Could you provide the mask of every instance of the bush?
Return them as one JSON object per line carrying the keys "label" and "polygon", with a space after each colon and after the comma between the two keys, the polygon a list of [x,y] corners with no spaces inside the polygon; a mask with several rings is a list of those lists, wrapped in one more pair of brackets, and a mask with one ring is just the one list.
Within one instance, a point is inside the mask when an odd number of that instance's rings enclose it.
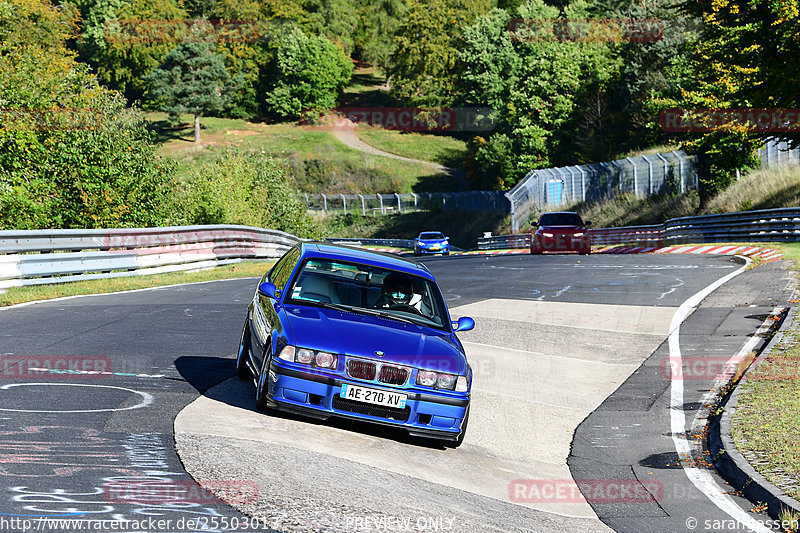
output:
{"label": "bush", "polygon": [[290,186],[288,166],[284,163],[264,154],[231,150],[224,150],[213,160],[198,164],[190,170],[186,183],[176,201],[176,207],[182,214],[184,224],[239,224],[280,230],[302,237],[316,237],[320,232],[307,213],[305,204],[300,200],[298,191]]}

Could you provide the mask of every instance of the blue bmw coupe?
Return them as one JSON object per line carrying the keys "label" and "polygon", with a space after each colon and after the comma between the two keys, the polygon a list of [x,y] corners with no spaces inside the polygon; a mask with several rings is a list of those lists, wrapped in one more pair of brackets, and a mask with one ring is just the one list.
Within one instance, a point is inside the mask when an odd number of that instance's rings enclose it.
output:
{"label": "blue bmw coupe", "polygon": [[395,256],[329,244],[303,242],[292,248],[263,277],[249,305],[236,361],[238,377],[253,380],[256,386],[256,406],[261,410],[273,408],[318,418],[347,417],[406,429],[411,435],[441,439],[445,445],[456,447],[462,443],[468,423],[472,375],[462,344],[454,333],[474,328],[474,320],[466,316],[452,323],[440,290],[431,272],[424,265]]}

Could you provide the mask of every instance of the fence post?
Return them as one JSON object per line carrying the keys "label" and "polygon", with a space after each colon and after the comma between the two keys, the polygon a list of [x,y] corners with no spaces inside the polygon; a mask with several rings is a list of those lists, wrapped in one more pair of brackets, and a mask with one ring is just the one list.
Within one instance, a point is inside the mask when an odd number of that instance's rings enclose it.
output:
{"label": "fence post", "polygon": [[414,212],[417,212],[418,210],[418,201],[417,196],[415,193],[411,193],[413,197],[414,201]]}
{"label": "fence post", "polygon": [[680,192],[683,193],[685,192],[684,163],[683,156],[679,154],[675,151],[673,151],[672,154],[677,156],[679,161],[680,185]]}
{"label": "fence post", "polygon": [[[639,198],[638,183],[638,170],[636,165],[630,157],[626,157],[626,159],[631,165],[633,169],[634,191],[635,196]],[[620,171],[620,190],[622,190],[622,181],[621,177],[622,175],[622,171]]]}
{"label": "fence post", "polygon": [[[610,161],[610,164],[615,166],[615,168],[617,168],[619,172],[618,181],[619,184],[618,188],[621,193],[622,189],[622,165],[616,161]],[[609,191],[610,189],[610,179],[609,181]]]}
{"label": "fence post", "polygon": [[581,175],[581,197],[582,201],[585,201],[586,197],[586,193],[585,176],[582,164],[581,166],[576,166]]}
{"label": "fence post", "polygon": [[399,213],[401,213],[402,212],[401,207],[401,201],[400,197],[398,193],[394,193],[395,196],[397,200],[398,212]]}
{"label": "fence post", "polygon": [[649,170],[648,178],[649,184],[648,182],[649,195],[653,195],[653,169],[652,165],[650,161],[647,157],[646,155],[642,155],[642,157],[646,162],[648,166],[648,172]]}
{"label": "fence post", "polygon": [[304,194],[305,197],[307,210],[308,210],[310,205],[309,196],[308,194]]}
{"label": "fence post", "polygon": [[663,178],[662,183],[666,183],[668,179],[668,162],[662,154],[658,153],[656,155],[663,161],[664,165]]}
{"label": "fence post", "polygon": [[325,194],[323,192],[322,196],[324,204],[323,210],[324,208],[324,212],[326,215],[328,211],[327,206],[327,198]]}
{"label": "fence post", "polygon": [[575,201],[575,177],[572,170],[571,171],[570,167],[565,167],[569,173],[570,175],[571,182],[570,201]]}
{"label": "fence post", "polygon": [[377,194],[380,204],[380,210],[382,215],[384,215],[385,214],[382,196],[381,194]]}
{"label": "fence post", "polygon": [[363,196],[363,195],[360,194],[358,195],[361,201],[362,209],[362,216],[366,216],[365,200]]}
{"label": "fence post", "polygon": [[344,194],[340,194],[341,197],[343,202],[343,210],[345,215],[347,214],[346,199]]}

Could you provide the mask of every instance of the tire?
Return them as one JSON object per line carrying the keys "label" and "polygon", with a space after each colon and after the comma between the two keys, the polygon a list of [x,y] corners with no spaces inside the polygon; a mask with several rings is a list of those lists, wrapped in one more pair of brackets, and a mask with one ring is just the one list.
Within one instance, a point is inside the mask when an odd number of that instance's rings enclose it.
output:
{"label": "tire", "polygon": [[239,347],[236,360],[236,372],[238,378],[244,381],[253,379],[252,373],[247,364],[250,357],[250,346],[251,340],[249,326],[249,317],[245,323],[240,341]]}
{"label": "tire", "polygon": [[454,441],[446,441],[444,446],[451,448],[457,448],[463,443],[464,439],[466,433],[469,420],[469,408],[468,406],[465,415],[461,428],[461,432],[458,438]]}
{"label": "tire", "polygon": [[542,255],[542,251],[538,249],[534,249],[532,248],[530,253],[532,254],[530,255]]}
{"label": "tire", "polygon": [[271,339],[268,343],[268,352],[264,354],[262,361],[262,367],[258,377],[255,401],[256,408],[260,411],[265,412],[270,409],[269,402],[267,397],[268,391],[269,369],[272,354]]}
{"label": "tire", "polygon": [[447,252],[443,252],[442,256],[443,255],[444,256],[448,256],[450,255],[449,251]]}

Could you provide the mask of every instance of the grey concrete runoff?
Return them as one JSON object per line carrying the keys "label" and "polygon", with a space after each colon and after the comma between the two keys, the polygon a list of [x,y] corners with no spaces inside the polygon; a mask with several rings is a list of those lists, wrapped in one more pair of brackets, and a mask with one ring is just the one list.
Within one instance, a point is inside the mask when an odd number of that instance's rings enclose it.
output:
{"label": "grey concrete runoff", "polygon": [[784,509],[800,513],[800,502],[790,497],[769,481],[752,466],[737,448],[731,433],[732,421],[735,414],[742,387],[746,382],[749,372],[764,360],[781,340],[784,331],[790,328],[797,319],[797,308],[792,308],[784,319],[778,331],[745,374],[724,405],[724,410],[718,421],[718,428],[709,434],[711,456],[717,458],[714,462],[716,468],[731,486],[742,492],[751,502],[762,502],[768,505],[768,514],[776,520]]}
{"label": "grey concrete runoff", "polygon": [[[254,411],[252,384],[233,380],[225,381],[188,405],[175,419],[176,448],[185,468],[196,478],[248,479],[256,481],[262,492],[258,501],[235,507],[280,531],[373,531],[387,523],[410,524],[410,530],[425,531],[434,523],[447,525],[454,531],[609,531],[576,487],[576,477],[567,464],[576,428],[662,344],[678,302],[737,266],[727,258],[681,258],[670,271],[650,262],[654,259],[550,257],[545,260],[507,257],[426,261],[441,282],[454,316],[475,316],[480,327],[460,336],[475,369],[472,414],[465,444],[453,451],[406,437],[405,433],[338,419],[322,423],[280,413],[264,414]],[[539,500],[513,494],[518,480],[572,488],[578,497]],[[491,288],[459,283],[459,277],[500,273],[505,274],[505,291],[494,291],[495,278],[489,277]],[[640,297],[626,297],[612,291],[627,290],[627,279],[643,278]],[[529,277],[531,269],[544,269],[556,278],[550,291],[540,276]]]}

